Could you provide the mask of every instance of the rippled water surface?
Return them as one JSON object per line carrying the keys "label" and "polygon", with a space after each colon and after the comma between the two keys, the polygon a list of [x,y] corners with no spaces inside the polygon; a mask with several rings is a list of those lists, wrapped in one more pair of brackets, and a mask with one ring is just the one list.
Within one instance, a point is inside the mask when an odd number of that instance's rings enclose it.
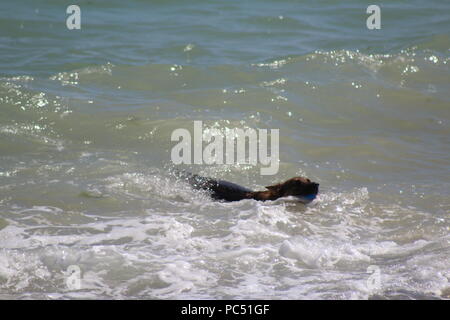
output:
{"label": "rippled water surface", "polygon": [[[0,298],[30,299],[88,298],[101,299],[401,299],[450,298],[450,6],[447,1],[390,1],[382,4],[382,30],[366,29],[366,2],[239,1],[78,1],[82,14],[81,30],[66,29],[66,5],[54,0],[1,2],[0,12]],[[170,173],[171,132],[178,128],[193,129],[193,120],[202,120],[204,129],[280,129],[280,168],[276,176],[260,176],[260,165],[191,165],[188,170],[258,189],[300,174],[320,183],[319,197],[307,206],[287,198],[264,203],[248,200],[232,203],[213,202],[205,193],[195,191]],[[81,288],[70,287],[67,274],[68,266],[77,266],[81,272]]]}

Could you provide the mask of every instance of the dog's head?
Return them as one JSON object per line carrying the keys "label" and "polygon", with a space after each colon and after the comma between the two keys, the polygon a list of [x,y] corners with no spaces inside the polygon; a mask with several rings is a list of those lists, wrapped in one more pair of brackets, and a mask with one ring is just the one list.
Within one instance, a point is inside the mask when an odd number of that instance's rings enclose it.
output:
{"label": "dog's head", "polygon": [[319,184],[314,182],[309,179],[301,177],[294,177],[282,183],[275,185],[266,187],[270,191],[275,194],[279,197],[284,197],[293,196],[298,198],[304,202],[309,202],[315,199],[319,189]]}

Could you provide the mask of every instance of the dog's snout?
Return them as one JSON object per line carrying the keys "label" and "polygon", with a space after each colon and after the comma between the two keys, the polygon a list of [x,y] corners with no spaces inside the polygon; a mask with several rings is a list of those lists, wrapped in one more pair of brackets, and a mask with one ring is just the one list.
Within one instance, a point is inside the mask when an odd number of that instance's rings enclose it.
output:
{"label": "dog's snout", "polygon": [[319,183],[314,183],[316,182],[312,183],[312,187],[315,192],[318,192],[319,188]]}

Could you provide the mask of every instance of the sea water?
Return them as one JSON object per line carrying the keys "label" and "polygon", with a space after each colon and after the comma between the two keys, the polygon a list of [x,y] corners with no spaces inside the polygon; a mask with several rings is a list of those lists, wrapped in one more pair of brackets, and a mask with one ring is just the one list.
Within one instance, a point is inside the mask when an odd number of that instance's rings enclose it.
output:
{"label": "sea water", "polygon": [[[388,298],[414,299],[450,297],[450,6],[448,1],[380,1],[381,29],[367,29],[368,1],[180,1],[76,1],[81,11],[80,29],[67,29],[67,4],[54,0],[0,2],[0,299],[35,299],[365,299]],[[318,198],[306,206],[291,199],[266,202],[247,200],[231,203],[216,202],[172,176],[171,133],[180,127],[192,130],[194,121],[199,119],[207,129],[279,129],[279,171],[274,175],[260,175],[261,164],[191,165],[189,171],[229,181],[257,190],[295,176],[304,176],[321,184]]]}

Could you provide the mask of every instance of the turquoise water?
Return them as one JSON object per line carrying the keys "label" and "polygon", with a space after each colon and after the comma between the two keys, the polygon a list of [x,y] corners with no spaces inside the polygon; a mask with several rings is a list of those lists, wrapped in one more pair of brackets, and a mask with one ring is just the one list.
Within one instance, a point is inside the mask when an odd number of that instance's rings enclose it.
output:
{"label": "turquoise water", "polygon": [[[445,1],[381,1],[381,30],[366,29],[366,8],[373,2],[297,1],[76,1],[81,9],[81,30],[66,29],[66,4],[56,0],[4,2],[0,3],[0,298],[11,298],[223,299],[303,299],[450,298],[450,178],[450,5]],[[193,120],[202,120],[205,129],[280,129],[280,168],[275,176],[261,176],[260,165],[190,165],[188,170],[258,189],[300,174],[320,183],[320,196],[307,207],[288,199],[262,203],[248,200],[235,203],[216,203],[171,176],[171,133],[178,128],[193,129]],[[67,269],[74,264],[81,270],[81,288],[67,286]],[[380,285],[375,288],[368,283],[374,265],[380,272]]]}

